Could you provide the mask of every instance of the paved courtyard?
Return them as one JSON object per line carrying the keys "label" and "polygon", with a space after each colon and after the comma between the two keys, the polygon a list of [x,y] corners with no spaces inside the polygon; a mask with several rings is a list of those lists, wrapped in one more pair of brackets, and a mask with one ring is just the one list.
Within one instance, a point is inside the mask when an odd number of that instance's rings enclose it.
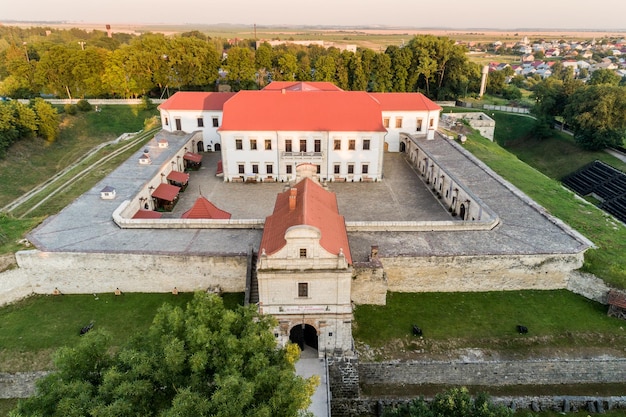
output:
{"label": "paved courtyard", "polygon": [[[354,261],[366,261],[372,244],[378,245],[380,256],[448,256],[471,255],[578,253],[591,244],[580,235],[549,215],[540,207],[497,176],[454,142],[438,136],[436,140],[422,141],[422,146],[438,160],[499,216],[501,222],[494,229],[479,231],[365,232],[349,232],[350,246]],[[121,229],[112,220],[112,213],[124,200],[134,198],[142,185],[146,183],[147,169],[136,164],[140,151],[102,181],[55,216],[49,218],[28,236],[41,251],[145,253],[239,256],[245,254],[250,244],[258,250],[263,230],[241,229]],[[329,183],[329,190],[336,193],[340,212],[348,221],[393,220],[435,221],[455,220],[431,193],[400,153],[386,153],[384,160],[384,180],[377,183]],[[256,184],[226,183],[215,175],[216,164],[220,157],[219,153],[207,153],[204,157],[202,170],[192,172],[189,186],[170,216],[177,218],[192,205],[200,193],[220,208],[231,213],[234,219],[263,219],[272,213],[276,195],[285,189],[286,183],[260,183]],[[114,184],[119,193],[115,200],[100,200],[99,193],[104,186]],[[154,175],[158,175],[159,166],[153,166]]]}

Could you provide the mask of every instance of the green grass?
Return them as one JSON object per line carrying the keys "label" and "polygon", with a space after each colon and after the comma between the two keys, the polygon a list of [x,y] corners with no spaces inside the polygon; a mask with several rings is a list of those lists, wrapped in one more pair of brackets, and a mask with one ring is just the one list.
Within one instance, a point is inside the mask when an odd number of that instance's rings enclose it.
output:
{"label": "green grass", "polygon": [[[626,227],[596,207],[578,198],[572,193],[564,188],[558,180],[548,177],[521,160],[511,152],[477,134],[472,134],[464,146],[471,152],[509,182],[513,184],[557,217],[590,239],[600,249],[591,249],[586,252],[584,270],[593,273],[611,285],[621,288],[626,288]],[[514,137],[525,129],[519,119],[530,120],[524,117],[514,116],[500,117],[500,123]],[[549,165],[551,160],[564,153],[559,151],[559,142],[555,142],[551,151],[535,152],[535,158],[532,163],[540,166]],[[581,150],[570,153],[569,160],[576,161],[594,157]],[[600,157],[612,160],[611,165],[624,168],[622,162],[608,155]],[[515,123],[508,126],[503,121],[516,117]],[[554,172],[562,172],[564,168],[554,168]],[[563,161],[559,166],[566,167],[568,163]],[[561,139],[549,139],[557,141]]]}
{"label": "green grass", "polygon": [[[391,345],[390,341],[399,341],[398,349],[434,349],[455,339],[455,348],[473,347],[498,350],[515,354],[524,353],[529,349],[538,348],[607,347],[626,346],[626,332],[624,322],[606,315],[607,307],[565,290],[548,291],[526,291],[467,293],[388,293],[386,306],[361,305],[356,308],[354,314],[357,325],[353,332],[355,339],[372,347]],[[411,333],[412,324],[420,325],[424,333],[424,339],[414,338]],[[528,335],[518,335],[515,330],[518,323],[527,326],[530,331]]]}
{"label": "green grass", "polygon": [[0,213],[0,254],[12,253],[26,248],[25,247],[17,243],[24,235],[28,231],[37,225],[42,220],[39,218],[17,219],[7,215]]}
{"label": "green grass", "polygon": [[73,163],[99,144],[112,140],[126,132],[135,132],[144,128],[144,120],[156,114],[156,110],[139,110],[139,106],[102,106],[102,112],[79,112],[76,116],[63,115],[60,134],[58,139],[51,143],[41,139],[28,139],[17,142],[9,149],[5,158],[0,161],[0,201],[2,206],[19,197]]}
{"label": "green grass", "polygon": [[[176,296],[168,293],[152,294],[129,293],[117,296],[111,293],[92,295],[34,296],[0,309],[0,372],[10,372],[47,369],[51,368],[51,353],[60,347],[73,345],[79,341],[79,329],[93,321],[95,328],[104,329],[111,333],[116,345],[121,345],[133,334],[148,329],[158,308],[165,303],[184,307],[192,299],[193,293],[181,293]],[[224,295],[225,305],[230,308],[243,304],[243,293]]]}
{"label": "green grass", "polygon": [[17,406],[18,399],[0,399],[0,416],[8,416],[8,413]]}

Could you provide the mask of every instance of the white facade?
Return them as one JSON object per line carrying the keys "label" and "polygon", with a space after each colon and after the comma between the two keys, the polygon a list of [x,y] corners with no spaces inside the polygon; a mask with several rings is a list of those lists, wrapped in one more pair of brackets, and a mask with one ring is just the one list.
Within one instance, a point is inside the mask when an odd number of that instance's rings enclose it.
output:
{"label": "white facade", "polygon": [[429,139],[434,139],[434,133],[438,127],[439,117],[440,111],[408,111],[382,111],[383,125],[388,131],[385,141],[386,143],[386,150],[390,152],[400,152],[400,133],[406,133],[410,135],[424,135]]}
{"label": "white facade", "polygon": [[278,343],[284,346],[291,338],[294,342],[294,331],[312,327],[316,336],[318,354],[322,357],[325,352],[331,353],[337,351],[346,352],[352,350],[351,320],[352,322],[351,291],[352,269],[342,254],[336,255],[328,252],[320,245],[321,231],[315,227],[307,225],[298,225],[288,229],[285,235],[286,245],[277,252],[269,256],[263,253],[259,254],[258,269],[259,302],[261,314],[270,314],[277,318],[279,324],[275,331]]}
{"label": "white facade", "polygon": [[202,144],[193,151],[219,151],[221,148],[221,139],[217,129],[221,126],[223,112],[220,110],[205,110],[199,109],[194,111],[184,110],[161,110],[161,121],[163,129],[170,132],[181,131],[188,133],[198,131],[202,131]]}
{"label": "white facade", "polygon": [[303,163],[308,163],[319,166],[318,179],[324,181],[379,181],[382,177],[382,160],[384,148],[384,132],[306,132],[302,131],[280,132],[245,132],[221,131],[223,171],[225,181],[296,181],[296,166]]}

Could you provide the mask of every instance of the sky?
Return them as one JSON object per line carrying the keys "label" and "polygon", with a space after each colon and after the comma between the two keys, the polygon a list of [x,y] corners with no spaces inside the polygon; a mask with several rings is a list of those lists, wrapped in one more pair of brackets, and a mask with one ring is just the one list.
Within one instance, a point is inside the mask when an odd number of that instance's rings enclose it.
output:
{"label": "sky", "polygon": [[563,29],[614,30],[626,31],[626,2],[622,0],[526,0],[520,1],[482,0],[311,0],[306,2],[294,0],[55,0],[0,0],[0,21],[60,21],[90,23],[109,23],[216,24],[220,23],[270,25],[379,26],[418,28],[456,28],[463,29],[480,28],[503,29]]}

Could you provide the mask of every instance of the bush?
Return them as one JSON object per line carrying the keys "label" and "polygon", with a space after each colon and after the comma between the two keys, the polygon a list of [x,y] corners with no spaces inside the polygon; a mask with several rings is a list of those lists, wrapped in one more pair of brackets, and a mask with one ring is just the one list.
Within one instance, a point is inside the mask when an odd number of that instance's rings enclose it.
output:
{"label": "bush", "polygon": [[73,115],[77,114],[78,109],[77,105],[71,104],[69,103],[64,105],[63,109],[66,114]]}
{"label": "bush", "polygon": [[92,110],[92,105],[87,101],[88,100],[82,99],[76,103],[76,107],[81,111],[86,112]]}
{"label": "bush", "polygon": [[155,108],[155,106],[152,100],[146,95],[145,94],[142,98],[142,102],[141,107],[142,110],[151,110]]}

